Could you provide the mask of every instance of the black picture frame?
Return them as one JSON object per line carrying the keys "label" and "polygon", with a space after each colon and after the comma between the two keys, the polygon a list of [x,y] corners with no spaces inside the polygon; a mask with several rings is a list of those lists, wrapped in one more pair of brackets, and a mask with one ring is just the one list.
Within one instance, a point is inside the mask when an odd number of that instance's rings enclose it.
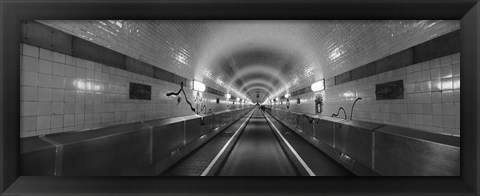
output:
{"label": "black picture frame", "polygon": [[[287,1],[275,0],[246,0],[242,1],[230,0],[137,1],[129,0],[112,1],[102,0],[81,1],[75,0],[53,1],[39,0],[37,1],[0,1],[1,49],[0,112],[0,192],[4,195],[99,195],[145,195],[149,194],[168,195],[364,195],[381,194],[410,195],[476,195],[480,194],[479,175],[479,102],[480,98],[478,94],[479,87],[480,21],[480,5],[478,0],[393,0],[389,1],[375,0],[291,0]],[[211,177],[207,178],[185,177],[47,177],[19,176],[19,168],[20,85],[19,63],[20,21],[38,19],[206,19],[450,19],[461,20],[461,81],[462,85],[461,98],[461,177],[317,177]]]}
{"label": "black picture frame", "polygon": [[385,83],[380,84],[376,84],[375,95],[376,93],[376,100],[380,100],[399,99],[404,99],[404,91],[403,80],[398,80],[396,81],[392,81]]}
{"label": "black picture frame", "polygon": [[149,85],[142,84],[131,82],[129,82],[129,99],[149,100],[151,100],[151,86]]}

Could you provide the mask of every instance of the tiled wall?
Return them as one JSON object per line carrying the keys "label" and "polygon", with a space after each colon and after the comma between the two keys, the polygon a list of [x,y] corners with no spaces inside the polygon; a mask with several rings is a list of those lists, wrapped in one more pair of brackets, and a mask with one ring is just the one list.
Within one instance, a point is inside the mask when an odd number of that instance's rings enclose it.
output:
{"label": "tiled wall", "polygon": [[[322,115],[330,116],[337,113],[339,107],[345,108],[348,119],[349,118],[353,102],[358,97],[363,98],[357,102],[354,109],[353,119],[407,127],[433,132],[460,135],[460,53],[455,54],[408,66],[368,77],[334,86],[326,88],[322,93],[324,97],[324,110]],[[397,80],[403,80],[404,86],[404,99],[386,100],[376,100],[375,93],[375,85]],[[311,92],[292,97],[289,110],[304,113],[315,114],[314,107],[315,93]],[[280,108],[286,110],[285,102],[283,105],[276,104],[275,108]],[[296,103],[297,98],[301,98],[301,104]],[[343,112],[340,112],[340,117],[344,116]]]}
{"label": "tiled wall", "polygon": [[[20,110],[21,116],[21,137],[25,137],[78,130],[86,130],[105,126],[146,120],[166,118],[194,114],[181,94],[181,101],[178,105],[177,97],[166,97],[167,92],[176,92],[180,89],[179,85],[126,71],[109,66],[77,58],[25,44],[21,44],[21,94]],[[233,105],[231,101],[227,101],[222,97],[208,93],[201,93],[203,98],[201,103],[206,104],[206,110],[214,112],[238,108],[247,106],[237,104]],[[129,100],[128,91],[129,82],[133,82],[152,85],[152,100]],[[194,107],[198,102],[194,102],[193,92],[190,88],[184,87],[190,102],[194,103]],[[216,97],[221,100],[220,104],[216,104]]]}
{"label": "tiled wall", "polygon": [[352,20],[348,21],[328,20],[280,20],[262,21],[248,20],[244,21],[160,20],[156,21],[146,20],[131,21],[119,20],[42,20],[38,22],[146,62],[186,78],[204,78],[204,83],[219,90],[227,91],[223,87],[216,84],[229,84],[232,76],[243,68],[242,64],[236,65],[238,69],[226,73],[230,66],[224,66],[213,59],[230,59],[238,61],[232,53],[246,48],[248,41],[259,47],[275,48],[279,53],[292,55],[292,59],[299,53],[298,60],[293,67],[278,61],[272,64],[270,68],[280,70],[280,75],[291,88],[302,87],[322,78],[326,78],[352,69],[375,60],[429,40],[460,28],[460,22],[451,20]]}

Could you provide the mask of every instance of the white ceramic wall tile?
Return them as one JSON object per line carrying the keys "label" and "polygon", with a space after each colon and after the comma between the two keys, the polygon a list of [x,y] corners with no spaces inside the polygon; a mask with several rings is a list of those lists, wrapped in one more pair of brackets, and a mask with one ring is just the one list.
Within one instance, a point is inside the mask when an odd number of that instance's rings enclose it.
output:
{"label": "white ceramic wall tile", "polygon": [[443,116],[441,115],[434,115],[433,118],[433,126],[436,127],[444,127],[443,122]]}
{"label": "white ceramic wall tile", "polygon": [[[72,57],[67,55],[63,56],[47,50],[41,50],[41,60],[51,65],[51,71],[42,64],[42,73],[38,73],[38,62],[40,57],[29,59],[23,62],[36,64],[36,72],[32,67],[29,71],[22,71],[22,77],[28,77],[28,80],[22,78],[21,94],[21,115],[24,119],[21,123],[33,122],[33,126],[22,126],[21,137],[28,137],[38,135],[97,128],[105,126],[139,121],[174,117],[194,114],[186,103],[182,94],[182,102],[178,105],[176,98],[166,96],[166,93],[178,91],[179,85],[131,73],[104,65],[85,60]],[[143,83],[152,86],[152,101],[134,100],[128,99],[128,88],[129,82]],[[214,112],[241,107],[239,104],[231,105],[231,102],[225,102],[223,97],[202,92],[203,100],[202,104],[206,104],[208,110]],[[193,102],[193,94],[192,89],[185,89],[188,99]],[[219,97],[222,101],[219,105],[214,101]],[[30,66],[22,65],[22,70]],[[35,87],[37,83],[41,83],[40,87]],[[30,57],[22,54],[22,58]],[[79,88],[79,84],[84,85]],[[196,102],[193,107],[197,107]],[[31,117],[27,121],[26,117]]]}
{"label": "white ceramic wall tile", "polygon": [[37,110],[37,102],[34,102],[22,101],[20,106],[21,116],[36,116]]}
{"label": "white ceramic wall tile", "polygon": [[37,117],[35,116],[25,116],[20,118],[21,122],[20,126],[21,130],[21,132],[31,132],[36,130],[36,128],[37,122],[36,124]]}
{"label": "white ceramic wall tile", "polygon": [[454,102],[456,103],[460,103],[460,90],[455,90],[454,93]]}
{"label": "white ceramic wall tile", "polygon": [[38,102],[37,109],[37,115],[41,116],[46,115],[51,115],[52,113],[52,106],[51,102]]}
{"label": "white ceramic wall tile", "polygon": [[52,74],[52,66],[53,66],[51,61],[40,59],[39,60],[39,73],[50,74]]}
{"label": "white ceramic wall tile", "polygon": [[20,93],[21,94],[20,97],[22,101],[37,101],[38,97],[37,92],[37,87],[21,86]]}
{"label": "white ceramic wall tile", "polygon": [[67,103],[64,103],[64,114],[74,114],[75,110],[75,103],[71,102],[69,103],[65,102]]}
{"label": "white ceramic wall tile", "polygon": [[26,71],[21,71],[21,85],[30,86],[34,87],[37,86],[38,86],[38,73],[34,72]]}
{"label": "white ceramic wall tile", "polygon": [[37,116],[37,130],[41,130],[50,129],[50,126],[51,116]]}
{"label": "white ceramic wall tile", "polygon": [[59,76],[53,75],[52,78],[52,83],[51,87],[57,89],[64,89],[65,87],[65,77],[61,76]]}
{"label": "white ceramic wall tile", "polygon": [[66,77],[75,78],[76,76],[76,68],[73,66],[69,65],[65,65],[65,75]]}
{"label": "white ceramic wall tile", "polygon": [[52,86],[52,76],[51,74],[47,74],[39,73],[38,78],[38,86],[40,87],[47,88],[51,88]]}
{"label": "white ceramic wall tile", "polygon": [[22,55],[21,58],[20,62],[21,64],[21,69],[27,71],[38,72],[39,68],[39,59],[37,58]]}
{"label": "white ceramic wall tile", "polygon": [[37,100],[40,101],[51,101],[51,89],[49,88],[38,88],[38,96]]}
{"label": "white ceramic wall tile", "polygon": [[40,56],[39,54],[40,59],[49,60],[47,61],[52,61],[53,59],[53,51],[48,50],[46,49],[40,48]]}
{"label": "white ceramic wall tile", "polygon": [[442,91],[442,102],[445,103],[450,103],[454,101],[453,98],[453,92],[452,90],[448,90],[446,91]]}
{"label": "white ceramic wall tile", "polygon": [[36,58],[40,57],[39,56],[39,48],[37,47],[26,44],[21,44],[22,50],[22,54],[28,56]]}
{"label": "white ceramic wall tile", "polygon": [[61,76],[65,76],[65,64],[58,63],[54,62],[53,64],[52,62],[52,74],[55,75]]}
{"label": "white ceramic wall tile", "polygon": [[63,121],[64,115],[53,115],[51,121],[51,128],[63,128]]}
{"label": "white ceramic wall tile", "polygon": [[[220,59],[226,56],[241,43],[249,40],[260,44],[279,44],[284,52],[295,51],[305,55],[305,59],[296,65],[297,69],[285,73],[286,81],[297,86],[311,82],[317,77],[335,75],[380,58],[386,55],[394,53],[460,28],[460,21],[420,21],[416,20],[406,21],[391,20],[377,21],[279,21],[260,22],[254,21],[234,21],[222,23],[215,21],[141,21],[121,20],[100,21],[102,20],[82,21],[78,20],[68,21],[54,20],[39,22],[73,35],[141,60],[187,78],[192,78],[205,72],[203,79],[208,86],[216,87],[216,80],[227,80],[231,78],[219,68],[211,59]],[[197,64],[205,64],[204,68],[197,69]],[[428,68],[425,64],[421,64],[421,69]],[[217,57],[213,54],[225,54]],[[357,46],[363,46],[360,51]],[[115,32],[114,36],[109,32]]]}
{"label": "white ceramic wall tile", "polygon": [[[459,122],[456,122],[460,114],[459,108],[460,102],[460,78],[451,73],[452,60],[456,55],[455,60],[459,65],[458,54],[454,54],[449,58],[440,58],[418,64],[405,67],[405,74],[401,74],[402,71],[393,70],[393,73],[399,73],[400,77],[394,74],[390,76],[387,73],[376,75],[363,79],[329,87],[323,92],[324,98],[324,109],[322,115],[329,116],[337,112],[339,107],[345,108],[348,117],[352,106],[354,99],[358,96],[363,98],[356,103],[353,119],[401,126],[439,133],[452,134],[458,135],[460,132]],[[405,89],[404,99],[396,100],[375,100],[375,85],[379,83],[390,82],[388,81],[403,80]],[[291,102],[289,111],[314,114],[314,93],[307,93],[296,97],[292,97],[291,100],[301,99],[301,104],[297,104],[296,101]],[[285,105],[275,104],[274,107],[287,110]],[[350,93],[355,96],[349,97],[344,97]],[[342,111],[340,116],[344,117]],[[448,123],[443,121],[448,119]],[[375,78],[384,78],[379,80]],[[451,90],[458,88],[458,90]]]}
{"label": "white ceramic wall tile", "polygon": [[53,61],[59,63],[61,63],[65,64],[66,62],[66,56],[67,55],[56,52],[53,52]]}
{"label": "white ceramic wall tile", "polygon": [[69,127],[74,126],[75,122],[75,116],[72,114],[67,114],[69,115],[64,115],[64,127]]}
{"label": "white ceramic wall tile", "polygon": [[443,103],[443,115],[454,115],[454,104],[452,103]]}

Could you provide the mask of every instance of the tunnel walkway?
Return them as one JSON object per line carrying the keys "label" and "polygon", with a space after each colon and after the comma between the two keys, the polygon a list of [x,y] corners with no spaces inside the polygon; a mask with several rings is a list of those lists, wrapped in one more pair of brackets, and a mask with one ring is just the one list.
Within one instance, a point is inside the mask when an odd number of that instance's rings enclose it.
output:
{"label": "tunnel walkway", "polygon": [[276,138],[267,121],[260,110],[256,108],[254,113],[248,123],[248,124],[240,137],[230,155],[219,173],[220,176],[289,176],[293,176],[297,175],[295,170],[289,161],[285,153],[282,149],[279,142]]}
{"label": "tunnel walkway", "polygon": [[233,136],[235,132],[241,128],[243,122],[248,121],[248,113],[230,126],[221,132],[209,141],[201,146],[197,149],[191,153],[191,155],[184,158],[174,165],[168,170],[160,174],[163,176],[200,176],[205,169],[206,169],[208,165],[215,157],[229,139]]}
{"label": "tunnel walkway", "polygon": [[[244,116],[236,122],[180,161],[161,174],[161,176],[198,176],[207,174],[222,176],[298,176],[303,175],[299,171],[299,165],[295,166],[293,162],[302,159],[302,170],[307,168],[311,171],[310,175],[325,176],[349,176],[353,174],[324,153],[307,142],[280,122],[273,118],[256,107],[253,111]],[[282,147],[283,138],[289,143],[290,148]],[[292,151],[295,151],[298,157],[293,156]]]}

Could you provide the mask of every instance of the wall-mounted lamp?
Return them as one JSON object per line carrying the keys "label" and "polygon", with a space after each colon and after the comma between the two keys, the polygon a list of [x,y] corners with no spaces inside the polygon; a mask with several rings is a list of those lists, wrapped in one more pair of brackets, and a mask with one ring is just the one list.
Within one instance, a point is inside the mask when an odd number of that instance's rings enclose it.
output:
{"label": "wall-mounted lamp", "polygon": [[206,88],[205,84],[202,83],[198,81],[194,80],[193,81],[193,90],[204,92]]}
{"label": "wall-mounted lamp", "polygon": [[325,86],[324,87],[324,82],[325,80],[323,79],[321,80],[316,82],[311,85],[311,89],[313,92],[317,91],[324,90]]}
{"label": "wall-mounted lamp", "polygon": [[287,98],[287,99],[292,95],[288,93],[286,95],[285,93],[285,98]]}
{"label": "wall-mounted lamp", "polygon": [[238,103],[240,100],[240,98],[237,97],[236,100]]}
{"label": "wall-mounted lamp", "polygon": [[229,94],[225,94],[225,97],[227,100],[231,98],[231,95]]}

